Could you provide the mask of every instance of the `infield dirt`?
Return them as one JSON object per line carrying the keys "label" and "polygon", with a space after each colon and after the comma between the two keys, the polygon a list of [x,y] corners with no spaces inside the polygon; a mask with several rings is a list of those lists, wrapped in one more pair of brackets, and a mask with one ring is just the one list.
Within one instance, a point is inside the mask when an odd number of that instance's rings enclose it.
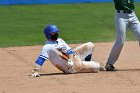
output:
{"label": "infield dirt", "polygon": [[[65,75],[60,71],[55,68],[51,63],[46,61],[43,66],[41,72],[41,77],[37,78],[30,78],[29,75],[30,75],[33,68],[34,63],[36,60],[42,48],[42,46],[34,46],[16,47],[4,48],[0,48],[0,93],[140,93],[140,48],[137,42],[133,41],[135,42],[125,42],[125,44],[122,51],[118,61],[115,65],[119,70],[120,71],[113,72],[101,71],[98,73],[87,73],[69,74]],[[105,65],[106,62],[111,49],[113,45],[112,41],[109,43],[94,43],[95,47],[93,58],[97,61],[104,65]],[[75,47],[81,44],[68,44],[72,47]]]}

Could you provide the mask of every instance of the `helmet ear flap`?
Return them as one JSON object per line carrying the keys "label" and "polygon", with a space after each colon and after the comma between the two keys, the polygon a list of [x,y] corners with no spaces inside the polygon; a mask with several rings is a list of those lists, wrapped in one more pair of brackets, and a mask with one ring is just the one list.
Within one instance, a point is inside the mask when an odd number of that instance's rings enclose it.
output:
{"label": "helmet ear flap", "polygon": [[51,38],[51,34],[49,33],[47,34],[45,34],[46,39],[50,39]]}

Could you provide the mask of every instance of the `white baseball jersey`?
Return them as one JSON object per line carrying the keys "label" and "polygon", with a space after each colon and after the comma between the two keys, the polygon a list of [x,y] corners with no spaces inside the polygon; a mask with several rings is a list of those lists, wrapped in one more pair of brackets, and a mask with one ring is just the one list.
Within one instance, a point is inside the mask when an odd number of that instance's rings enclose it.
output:
{"label": "white baseball jersey", "polygon": [[64,62],[64,60],[57,54],[57,50],[55,49],[62,49],[64,53],[65,52],[67,54],[72,53],[72,52],[71,48],[67,45],[63,39],[59,38],[54,42],[50,41],[46,41],[46,43],[43,47],[41,52],[39,56],[40,57],[46,60],[50,60],[52,64],[56,66],[58,68],[63,71],[68,69],[66,62]]}

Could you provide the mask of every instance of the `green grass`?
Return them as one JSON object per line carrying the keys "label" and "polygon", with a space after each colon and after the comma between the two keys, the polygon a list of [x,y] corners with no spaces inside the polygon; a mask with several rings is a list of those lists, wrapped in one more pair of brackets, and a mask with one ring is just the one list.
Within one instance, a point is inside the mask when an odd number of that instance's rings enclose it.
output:
{"label": "green grass", "polygon": [[[62,37],[68,43],[82,43],[90,41],[93,42],[105,42],[114,41],[115,37],[114,24],[114,11],[115,11],[113,3],[88,3],[86,4],[65,4],[45,5],[18,5],[4,6],[0,6],[0,47],[18,46],[33,45],[40,45],[44,44],[45,40],[45,38],[43,34],[43,30],[44,26],[50,24],[54,24],[58,26],[60,30],[60,37]],[[129,31],[127,34],[127,40],[135,40],[135,38],[133,34]],[[139,18],[140,18],[140,7],[139,9],[140,3],[136,3],[136,13]]]}

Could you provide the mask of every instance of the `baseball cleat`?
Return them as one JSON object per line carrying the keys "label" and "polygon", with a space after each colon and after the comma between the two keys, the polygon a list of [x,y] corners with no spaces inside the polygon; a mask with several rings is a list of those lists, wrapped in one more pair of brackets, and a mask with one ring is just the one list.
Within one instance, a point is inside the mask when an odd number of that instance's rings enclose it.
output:
{"label": "baseball cleat", "polygon": [[118,71],[118,69],[114,67],[114,66],[110,64],[106,64],[105,68],[107,72],[108,71]]}

